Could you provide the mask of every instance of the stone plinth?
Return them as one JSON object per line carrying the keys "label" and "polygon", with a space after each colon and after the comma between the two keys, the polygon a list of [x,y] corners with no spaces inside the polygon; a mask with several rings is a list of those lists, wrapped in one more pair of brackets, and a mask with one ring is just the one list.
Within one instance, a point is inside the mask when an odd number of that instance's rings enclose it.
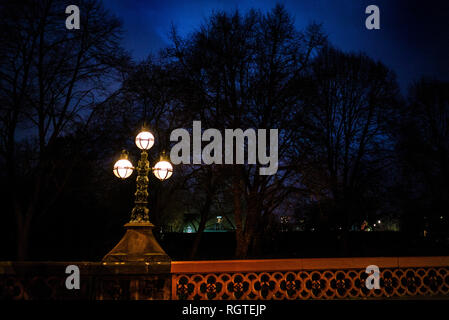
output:
{"label": "stone plinth", "polygon": [[153,223],[129,223],[125,224],[126,232],[122,239],[120,241],[102,260],[104,262],[146,262],[157,265],[161,268],[168,266],[167,272],[170,272],[170,258],[161,247],[155,238],[152,230],[154,227]]}

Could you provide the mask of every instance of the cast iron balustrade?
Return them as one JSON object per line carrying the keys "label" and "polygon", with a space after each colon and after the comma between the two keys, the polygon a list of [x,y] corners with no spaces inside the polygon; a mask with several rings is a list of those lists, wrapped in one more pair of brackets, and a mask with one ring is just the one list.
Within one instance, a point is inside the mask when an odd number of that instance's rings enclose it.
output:
{"label": "cast iron balustrade", "polygon": [[[130,300],[139,299],[204,299],[233,300],[286,299],[385,299],[432,297],[449,298],[449,256],[443,257],[391,257],[291,259],[197,261],[175,261],[165,264],[154,264],[143,262],[0,262],[0,299],[70,299]],[[68,290],[65,286],[65,267],[72,264],[78,265],[80,272],[80,290]],[[380,270],[380,289],[367,290],[365,282],[368,275],[365,271],[368,265],[377,265]]]}

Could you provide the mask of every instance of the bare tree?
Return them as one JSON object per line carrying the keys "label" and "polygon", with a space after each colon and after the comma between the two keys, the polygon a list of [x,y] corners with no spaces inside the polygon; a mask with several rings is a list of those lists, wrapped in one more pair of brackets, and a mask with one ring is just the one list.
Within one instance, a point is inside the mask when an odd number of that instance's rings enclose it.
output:
{"label": "bare tree", "polygon": [[354,218],[361,219],[366,212],[364,208],[369,193],[380,194],[374,191],[384,177],[384,168],[391,164],[394,147],[388,128],[390,120],[396,119],[400,109],[397,100],[398,88],[394,75],[388,68],[363,54],[344,53],[327,45],[314,60],[311,69],[310,89],[306,98],[307,108],[302,120],[308,123],[307,129],[303,134],[309,138],[303,148],[314,151],[306,154],[306,161],[315,168],[307,173],[307,177],[304,181],[308,188],[314,189],[321,199],[331,199],[334,204],[330,219],[335,227],[348,231]]}
{"label": "bare tree", "polygon": [[301,109],[301,100],[299,87],[303,76],[317,48],[324,44],[325,39],[318,25],[311,25],[302,33],[295,29],[291,18],[282,6],[277,6],[266,15],[252,10],[245,15],[235,12],[231,14],[219,13],[213,14],[207,24],[189,38],[183,40],[174,33],[174,47],[168,51],[173,60],[179,75],[178,90],[178,100],[182,102],[182,106],[208,127],[221,129],[230,128],[276,128],[280,130],[279,153],[281,159],[279,171],[274,176],[259,176],[259,166],[235,165],[231,169],[225,166],[223,168],[228,174],[229,191],[233,196],[237,246],[236,257],[246,257],[253,248],[257,247],[257,235],[263,231],[270,217],[288,195],[299,190],[299,179],[294,170],[288,170],[289,160],[289,149],[294,143],[295,131],[300,128],[293,121],[296,115]]}
{"label": "bare tree", "polygon": [[446,234],[448,229],[449,185],[449,88],[448,82],[422,78],[410,87],[407,101],[402,108],[401,121],[396,127],[398,142],[397,147],[399,163],[401,171],[399,188],[403,191],[397,196],[403,201],[405,229],[415,233],[422,232],[424,227],[428,232]]}
{"label": "bare tree", "polygon": [[[79,3],[81,15],[81,29],[68,31],[65,27],[65,1],[45,1],[24,1],[3,3],[1,9],[1,48],[0,95],[2,103],[0,116],[1,126],[1,156],[7,168],[9,210],[13,212],[17,225],[17,249],[18,259],[27,259],[29,238],[33,220],[46,213],[62,192],[73,167],[78,159],[74,151],[74,156],[57,161],[55,156],[58,152],[58,141],[77,130],[87,127],[95,115],[96,106],[107,97],[112,88],[112,84],[115,67],[121,65],[127,59],[119,45],[121,23],[105,11],[98,1],[83,1]],[[51,188],[54,192],[46,192]]]}

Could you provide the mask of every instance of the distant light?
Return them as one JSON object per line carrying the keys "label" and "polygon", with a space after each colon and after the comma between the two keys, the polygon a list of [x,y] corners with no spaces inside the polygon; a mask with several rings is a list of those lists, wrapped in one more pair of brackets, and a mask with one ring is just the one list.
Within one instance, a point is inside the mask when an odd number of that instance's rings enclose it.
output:
{"label": "distant light", "polygon": [[289,221],[289,217],[287,216],[282,216],[280,217],[281,223],[288,223]]}
{"label": "distant light", "polygon": [[440,216],[440,219],[443,219],[443,216]]}
{"label": "distant light", "polygon": [[378,224],[381,224],[381,220],[378,220]]}
{"label": "distant light", "polygon": [[376,224],[372,225],[375,227],[376,227]]}
{"label": "distant light", "polygon": [[186,233],[192,233],[193,231],[192,227],[191,226],[187,226],[186,231]]}

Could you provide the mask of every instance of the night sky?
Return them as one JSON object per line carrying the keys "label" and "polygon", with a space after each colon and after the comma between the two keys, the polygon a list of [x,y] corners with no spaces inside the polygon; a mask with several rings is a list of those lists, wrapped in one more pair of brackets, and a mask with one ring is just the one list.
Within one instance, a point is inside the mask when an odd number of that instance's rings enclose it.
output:
{"label": "night sky", "polygon": [[[165,0],[161,1],[145,0],[103,0],[105,6],[123,21],[125,31],[123,44],[136,60],[144,59],[150,52],[154,52],[170,43],[169,32],[172,22],[183,36],[197,29],[214,10],[231,11],[236,8],[244,12],[251,8],[259,9],[265,12],[272,8],[278,3],[284,4],[287,10],[294,16],[297,27],[301,29],[310,22],[322,23],[325,31],[334,45],[346,51],[363,51],[373,58],[380,60],[396,72],[401,88],[404,93],[409,83],[423,75],[439,79],[449,80],[449,1],[409,1],[403,0],[385,1],[328,0],[286,0],[282,1],[270,0],[249,1],[239,0],[222,1],[218,0]],[[365,8],[372,3],[380,7],[380,30],[366,30],[365,25]]]}

